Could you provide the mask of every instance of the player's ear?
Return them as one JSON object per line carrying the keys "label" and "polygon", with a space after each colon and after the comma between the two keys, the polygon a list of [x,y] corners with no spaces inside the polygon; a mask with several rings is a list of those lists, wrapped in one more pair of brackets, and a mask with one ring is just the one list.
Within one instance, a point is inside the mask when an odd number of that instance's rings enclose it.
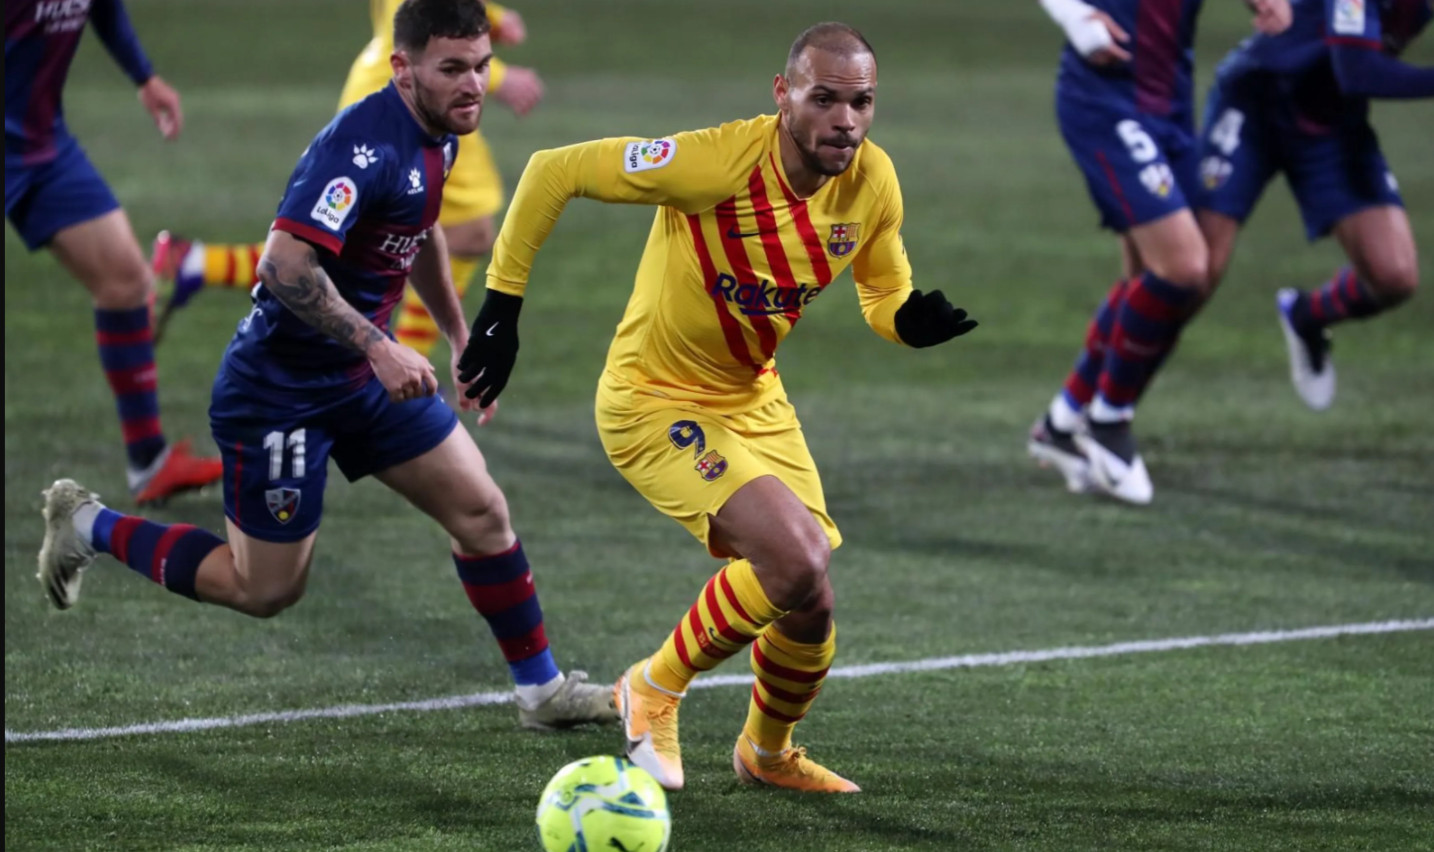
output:
{"label": "player's ear", "polygon": [[781,73],[774,76],[773,89],[774,100],[780,111],[784,110],[788,107],[789,93],[789,83]]}
{"label": "player's ear", "polygon": [[412,61],[407,52],[402,50],[395,50],[389,58],[395,81],[402,87],[408,84],[412,71]]}

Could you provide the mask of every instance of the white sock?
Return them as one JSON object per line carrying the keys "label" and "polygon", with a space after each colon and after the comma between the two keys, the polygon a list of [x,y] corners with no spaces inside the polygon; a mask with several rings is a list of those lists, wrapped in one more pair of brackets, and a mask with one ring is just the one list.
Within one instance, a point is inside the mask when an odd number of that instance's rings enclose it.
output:
{"label": "white sock", "polygon": [[1079,428],[1081,420],[1081,411],[1071,406],[1063,392],[1058,392],[1050,404],[1048,411],[1052,425],[1055,429],[1065,432],[1074,432]]}
{"label": "white sock", "polygon": [[560,672],[556,677],[545,683],[535,685],[531,684],[515,686],[518,704],[524,709],[529,710],[535,709],[554,695],[565,681],[565,676]]}
{"label": "white sock", "polygon": [[88,501],[80,505],[72,516],[72,523],[77,534],[84,543],[93,547],[93,531],[95,522],[99,513],[103,506],[96,501]]}
{"label": "white sock", "polygon": [[131,492],[136,492],[145,486],[154,475],[164,464],[172,448],[168,444],[155,458],[148,467],[141,469],[127,467],[127,483]]}
{"label": "white sock", "polygon": [[201,277],[205,270],[205,259],[204,244],[197,240],[192,242],[190,248],[181,262],[178,272],[178,276],[191,277]]}
{"label": "white sock", "polygon": [[643,670],[643,676],[647,685],[658,692],[680,699],[686,697],[686,691],[679,693],[664,688],[654,682],[650,675],[651,660],[649,659],[645,664]]}
{"label": "white sock", "polygon": [[1111,405],[1098,393],[1090,408],[1090,418],[1092,422],[1104,424],[1116,424],[1124,422],[1130,422],[1133,418],[1135,410],[1133,405],[1121,406]]}
{"label": "white sock", "polygon": [[750,737],[746,737],[747,741],[757,755],[763,757],[776,757],[788,750],[787,748],[779,752],[774,752],[764,749],[760,746]]}

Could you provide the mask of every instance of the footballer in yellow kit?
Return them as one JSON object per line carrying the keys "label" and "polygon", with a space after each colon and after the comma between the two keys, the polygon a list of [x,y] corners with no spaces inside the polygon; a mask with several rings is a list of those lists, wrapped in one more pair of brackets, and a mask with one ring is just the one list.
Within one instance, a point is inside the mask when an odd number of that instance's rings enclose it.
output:
{"label": "footballer in yellow kit", "polygon": [[[736,490],[755,477],[777,472],[817,518],[835,547],[841,536],[827,515],[820,482],[776,368],[774,353],[809,304],[851,264],[867,321],[878,334],[895,341],[893,314],[912,292],[910,268],[900,242],[902,211],[899,185],[889,156],[873,142],[864,142],[848,170],[808,199],[798,198],[782,176],[777,116],[770,115],[655,140],[608,139],[535,154],[526,174],[542,175],[543,185],[532,187],[536,198],[571,197],[659,205],[637,273],[636,285],[608,355],[596,402],[599,432],[612,462],[644,496],[707,544],[707,522]],[[489,288],[521,297],[528,277],[528,259],[512,237],[542,235],[557,211],[539,208],[532,230],[504,228],[488,274]],[[530,214],[527,203],[510,213]]]}
{"label": "footballer in yellow kit", "polygon": [[685,783],[677,736],[677,707],[691,680],[749,645],[756,681],[746,724],[733,752],[733,767],[742,781],[814,792],[857,792],[858,786],[813,761],[791,743],[791,732],[817,695],[835,653],[834,596],[826,568],[841,535],[828,515],[818,474],[777,369],[775,351],[807,308],[850,265],[867,325],[884,339],[917,347],[940,344],[976,326],[940,293],[915,290],[900,234],[904,208],[892,159],[865,135],[874,114],[877,61],[866,39],[843,23],[812,26],[798,37],[773,88],[778,113],[657,139],[609,138],[534,153],[518,185],[488,268],[488,293],[459,366],[468,394],[489,407],[505,384],[517,354],[517,321],[535,255],[571,198],[658,206],[626,311],[616,331],[597,393],[596,418],[602,443],[613,464],[642,495],[729,563],[712,578],[658,652],[632,666],[615,687],[630,758],[672,791]]}

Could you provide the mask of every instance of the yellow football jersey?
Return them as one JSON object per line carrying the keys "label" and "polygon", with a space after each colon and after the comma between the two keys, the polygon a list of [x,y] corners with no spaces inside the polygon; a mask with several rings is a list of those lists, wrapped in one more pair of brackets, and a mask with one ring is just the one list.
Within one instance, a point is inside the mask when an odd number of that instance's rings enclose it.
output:
{"label": "yellow football jersey", "polygon": [[607,369],[614,378],[661,397],[699,403],[721,413],[756,407],[782,393],[773,355],[809,304],[850,264],[866,322],[881,336],[897,342],[893,316],[912,290],[911,271],[900,237],[903,209],[899,184],[890,157],[869,139],[860,146],[850,167],[807,199],[799,198],[785,181],[778,141],[779,117],[767,115],[654,140],[615,137],[536,153],[519,182],[494,249],[487,286],[512,295],[523,295],[535,255],[570,198],[659,205],[637,273],[635,288],[609,351]]}
{"label": "yellow football jersey", "polygon": [[[393,51],[393,17],[403,0],[369,0],[373,36],[354,63],[351,75],[358,75],[372,71],[381,82],[372,89],[377,90],[387,83],[389,76],[389,57]],[[489,91],[496,91],[501,85],[502,79],[506,72],[506,65],[494,56],[490,63]],[[491,27],[498,27],[506,10],[498,4],[486,3],[485,7]]]}

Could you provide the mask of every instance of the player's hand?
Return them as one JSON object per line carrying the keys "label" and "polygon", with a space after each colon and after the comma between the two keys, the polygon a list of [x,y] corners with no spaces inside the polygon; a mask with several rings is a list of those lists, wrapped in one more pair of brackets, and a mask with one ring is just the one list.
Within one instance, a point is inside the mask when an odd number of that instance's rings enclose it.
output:
{"label": "player's hand", "polygon": [[1109,35],[1108,43],[1085,56],[1086,61],[1094,65],[1103,67],[1128,62],[1132,57],[1128,50],[1120,46],[1129,43],[1131,37],[1108,13],[1098,10],[1093,10],[1086,20],[1092,24],[1103,26]]}
{"label": "player's hand", "polygon": [[164,139],[173,140],[179,136],[183,126],[183,116],[179,94],[158,75],[153,75],[138,91],[138,97],[142,105],[151,116]]}
{"label": "player's hand", "polygon": [[1255,13],[1253,24],[1255,30],[1260,33],[1268,35],[1276,35],[1284,31],[1291,25],[1293,13],[1288,0],[1247,0],[1250,7]]}
{"label": "player's hand", "polygon": [[[488,288],[484,302],[473,323],[468,342],[457,363],[457,381],[464,386],[463,395],[470,399],[477,399],[480,407],[486,409],[491,407],[508,382],[519,350],[517,323],[522,304],[522,298]],[[487,420],[480,416],[480,425]]]}
{"label": "player's hand", "polygon": [[402,402],[432,395],[437,391],[437,379],[432,365],[427,358],[410,348],[386,338],[369,349],[367,355],[375,375],[387,391],[392,402]]}
{"label": "player's hand", "polygon": [[519,116],[525,116],[540,102],[544,94],[544,87],[540,77],[532,68],[509,65],[500,87],[492,92],[492,96],[509,107]]}
{"label": "player's hand", "polygon": [[460,357],[467,347],[468,336],[466,332],[461,340],[449,341],[452,353],[451,364],[452,375],[460,412],[474,411],[478,412],[477,425],[481,427],[487,425],[497,413],[499,402],[495,400],[490,407],[482,407],[479,402],[469,397],[467,391],[472,383],[462,381],[460,377]]}
{"label": "player's hand", "polygon": [[953,307],[940,290],[925,294],[915,289],[905,303],[897,310],[894,319],[897,334],[904,343],[914,348],[923,348],[940,344],[974,329],[979,323],[969,318],[965,310]]}
{"label": "player's hand", "polygon": [[522,44],[527,38],[526,26],[520,14],[509,8],[505,8],[497,26],[493,30],[491,34],[493,42],[497,44],[510,45]]}

